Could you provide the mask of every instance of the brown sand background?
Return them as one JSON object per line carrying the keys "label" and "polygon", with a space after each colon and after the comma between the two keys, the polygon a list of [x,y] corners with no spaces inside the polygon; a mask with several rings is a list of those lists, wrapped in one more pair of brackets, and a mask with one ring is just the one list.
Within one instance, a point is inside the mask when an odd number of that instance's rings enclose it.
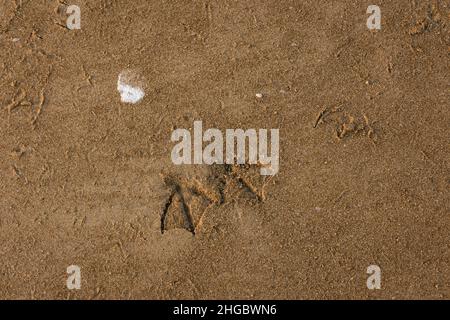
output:
{"label": "brown sand background", "polygon": [[[0,0],[0,299],[106,299],[242,298],[273,299],[362,298],[413,299],[449,299],[449,95],[450,1],[363,0],[319,1],[238,1],[74,0],[66,3],[81,6],[82,30],[65,30],[64,4],[57,1]],[[176,176],[180,184],[190,184],[194,178],[212,191],[225,176],[220,168],[171,165],[172,128],[191,128],[194,120],[202,120],[205,128],[280,128],[280,173],[266,183],[254,182],[258,192],[265,191],[265,201],[259,201],[249,189],[235,182],[224,190],[224,202],[210,205],[195,236],[183,229],[172,229],[161,235],[161,214],[170,192],[163,177]],[[132,68],[147,80],[146,98],[138,105],[121,104],[116,88],[119,72]],[[382,7],[382,31],[372,32],[366,28],[367,8],[371,3]],[[382,268],[382,290],[370,291],[366,288],[366,268],[373,263]],[[82,290],[70,292],[66,287],[66,267],[72,264],[81,266]],[[258,175],[243,170],[248,179],[259,180]],[[254,98],[259,91],[264,94],[263,100]]]}

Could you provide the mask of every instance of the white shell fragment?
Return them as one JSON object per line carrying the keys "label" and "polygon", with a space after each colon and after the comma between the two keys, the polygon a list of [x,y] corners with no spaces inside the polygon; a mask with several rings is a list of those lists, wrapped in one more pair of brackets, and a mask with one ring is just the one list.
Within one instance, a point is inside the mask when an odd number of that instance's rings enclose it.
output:
{"label": "white shell fragment", "polygon": [[121,98],[121,101],[125,103],[130,103],[134,104],[142,100],[145,95],[145,93],[143,89],[137,86],[134,86],[128,83],[123,75],[124,74],[120,74],[118,80],[118,90],[120,94]]}
{"label": "white shell fragment", "polygon": [[263,98],[263,94],[261,93],[256,93],[255,97],[256,95],[256,98],[260,99]]}

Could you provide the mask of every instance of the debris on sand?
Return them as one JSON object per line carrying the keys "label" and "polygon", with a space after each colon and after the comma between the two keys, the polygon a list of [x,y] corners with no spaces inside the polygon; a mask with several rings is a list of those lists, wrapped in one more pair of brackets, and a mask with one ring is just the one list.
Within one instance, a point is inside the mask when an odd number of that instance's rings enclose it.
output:
{"label": "debris on sand", "polygon": [[126,71],[121,73],[118,78],[118,90],[120,94],[122,102],[135,104],[142,100],[145,95],[144,90],[137,84],[133,83],[133,75],[130,75],[130,72]]}

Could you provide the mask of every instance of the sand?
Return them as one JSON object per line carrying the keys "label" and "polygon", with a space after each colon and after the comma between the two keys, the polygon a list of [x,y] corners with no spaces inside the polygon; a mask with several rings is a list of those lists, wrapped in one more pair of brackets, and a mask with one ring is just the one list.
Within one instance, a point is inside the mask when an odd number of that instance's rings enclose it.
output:
{"label": "sand", "polygon": [[[434,299],[449,299],[450,230],[449,99],[450,5],[448,1],[292,1],[70,0],[81,8],[81,29],[68,30],[64,1],[1,1],[0,6],[0,293],[2,299]],[[171,132],[176,128],[192,128],[194,121],[202,121],[205,128],[280,129],[280,167],[277,175],[263,178],[256,166],[200,165],[175,166],[171,160]],[[124,69],[138,73],[146,95],[136,104],[122,103],[117,88],[118,77]],[[382,30],[368,30],[366,8],[372,4],[381,6]],[[68,290],[66,268],[72,264],[81,267],[81,290]],[[369,290],[366,285],[369,265],[378,265],[382,271],[381,290]]]}

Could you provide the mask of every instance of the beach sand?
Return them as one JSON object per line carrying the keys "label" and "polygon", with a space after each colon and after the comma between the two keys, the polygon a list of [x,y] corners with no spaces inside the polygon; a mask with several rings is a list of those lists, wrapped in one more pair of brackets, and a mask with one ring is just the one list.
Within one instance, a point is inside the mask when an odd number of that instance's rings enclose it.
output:
{"label": "beach sand", "polygon": [[[449,110],[450,58],[450,5],[448,1],[293,1],[274,0],[242,1],[70,0],[81,8],[81,30],[66,29],[66,4],[58,1],[2,1],[0,10],[0,299],[448,299],[450,279]],[[264,178],[254,166],[173,165],[171,134],[175,128],[192,129],[194,121],[202,121],[204,129],[280,129],[280,165],[278,174]],[[136,104],[122,103],[117,89],[118,77],[125,70],[133,71],[146,95]],[[366,8],[373,3],[381,6],[381,30],[368,30]],[[72,264],[81,268],[81,290],[68,290],[66,269]],[[381,268],[381,290],[369,290],[366,284],[370,264]]]}

